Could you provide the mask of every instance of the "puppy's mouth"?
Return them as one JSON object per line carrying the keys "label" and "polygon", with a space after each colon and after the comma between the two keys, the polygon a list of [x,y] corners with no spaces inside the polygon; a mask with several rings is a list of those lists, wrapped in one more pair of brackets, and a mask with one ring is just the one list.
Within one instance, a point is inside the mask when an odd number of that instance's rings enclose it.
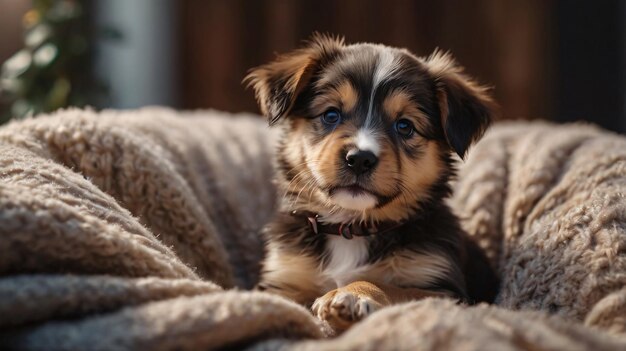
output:
{"label": "puppy's mouth", "polygon": [[355,184],[338,186],[333,187],[329,189],[328,194],[331,202],[340,207],[351,210],[362,211],[382,206],[390,201],[390,197],[381,195],[356,183]]}
{"label": "puppy's mouth", "polygon": [[352,195],[353,196],[358,196],[363,195],[367,193],[371,194],[372,192],[367,190],[363,187],[357,184],[353,184],[353,185],[335,187],[330,189],[329,193],[331,196],[335,193],[339,191],[344,191]]}

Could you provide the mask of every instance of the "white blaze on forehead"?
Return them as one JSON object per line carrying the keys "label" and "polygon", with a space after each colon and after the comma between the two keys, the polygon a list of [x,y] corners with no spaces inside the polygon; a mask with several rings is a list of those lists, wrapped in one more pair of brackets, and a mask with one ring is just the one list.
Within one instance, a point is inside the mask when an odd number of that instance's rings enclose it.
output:
{"label": "white blaze on forehead", "polygon": [[330,200],[337,205],[345,209],[360,211],[362,211],[373,208],[377,205],[377,200],[375,196],[369,193],[364,192],[357,194],[352,193],[351,191],[347,190],[340,189],[332,195]]}
{"label": "white blaze on forehead", "polygon": [[356,133],[355,143],[358,149],[364,151],[370,151],[379,157],[380,149],[380,145],[375,135],[372,130],[368,129],[361,129]]}
{"label": "white blaze on forehead", "polygon": [[376,68],[374,74],[372,86],[374,91],[381,82],[390,77],[394,75],[394,74],[398,68],[398,64],[394,54],[391,50],[387,49],[383,49],[379,54]]}
{"label": "white blaze on forehead", "polygon": [[376,67],[373,75],[371,91],[367,116],[365,124],[367,126],[371,125],[373,121],[372,111],[373,109],[373,104],[375,93],[379,85],[384,81],[392,77],[398,71],[398,62],[393,52],[387,48],[383,48],[379,53]]}

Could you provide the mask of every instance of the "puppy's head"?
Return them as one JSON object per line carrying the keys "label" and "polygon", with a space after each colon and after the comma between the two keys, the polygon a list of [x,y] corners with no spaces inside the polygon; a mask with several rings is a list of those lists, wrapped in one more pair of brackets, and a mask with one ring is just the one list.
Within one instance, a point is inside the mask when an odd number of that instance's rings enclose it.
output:
{"label": "puppy's head", "polygon": [[275,61],[252,70],[246,79],[253,88],[262,111],[268,117],[270,125],[284,125],[285,131],[278,157],[284,189],[293,209],[304,209],[321,214],[328,221],[399,220],[409,217],[424,204],[448,195],[447,179],[453,171],[449,155],[452,151],[463,158],[469,146],[480,138],[491,120],[495,105],[483,88],[471,81],[449,55],[437,52],[426,58],[417,58],[406,50],[371,44],[346,45],[341,39],[317,35],[303,48],[281,57]]}

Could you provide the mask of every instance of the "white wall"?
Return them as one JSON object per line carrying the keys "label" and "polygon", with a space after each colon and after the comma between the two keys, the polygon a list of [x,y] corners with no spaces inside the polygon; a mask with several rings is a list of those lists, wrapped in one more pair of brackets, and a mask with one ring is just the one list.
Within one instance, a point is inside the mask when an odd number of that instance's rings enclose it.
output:
{"label": "white wall", "polygon": [[102,39],[98,39],[96,62],[96,73],[110,89],[110,105],[101,107],[134,108],[146,105],[161,105],[176,106],[178,101],[176,68],[177,60],[176,34],[177,30],[176,15],[176,0],[97,0],[94,5],[95,19],[98,26],[111,26],[122,33],[123,37],[120,41]]}

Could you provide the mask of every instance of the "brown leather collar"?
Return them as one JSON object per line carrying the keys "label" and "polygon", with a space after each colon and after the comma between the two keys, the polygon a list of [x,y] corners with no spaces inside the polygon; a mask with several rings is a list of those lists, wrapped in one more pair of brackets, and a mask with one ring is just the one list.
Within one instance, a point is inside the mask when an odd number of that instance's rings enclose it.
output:
{"label": "brown leather collar", "polygon": [[300,211],[292,211],[290,215],[304,217],[312,230],[315,234],[336,235],[344,237],[346,239],[351,239],[355,236],[361,237],[386,233],[399,227],[407,222],[383,222],[377,225],[369,225],[354,223],[326,224],[319,222],[319,215],[313,213]]}

